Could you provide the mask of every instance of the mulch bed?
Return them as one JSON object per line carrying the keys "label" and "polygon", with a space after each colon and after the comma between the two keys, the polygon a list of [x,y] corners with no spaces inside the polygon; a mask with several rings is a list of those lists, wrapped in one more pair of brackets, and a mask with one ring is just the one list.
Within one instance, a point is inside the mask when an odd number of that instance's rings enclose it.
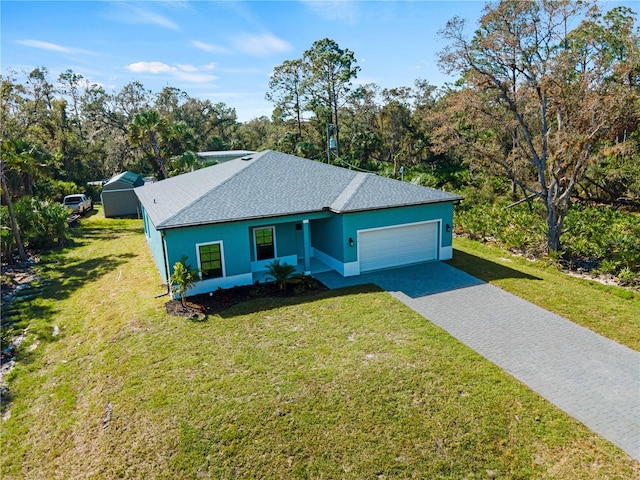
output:
{"label": "mulch bed", "polygon": [[164,305],[168,314],[190,318],[201,318],[205,316],[218,313],[240,303],[259,298],[290,298],[311,295],[328,290],[326,286],[313,277],[305,276],[288,284],[286,290],[279,290],[273,282],[255,284],[216,290],[206,294],[201,294],[187,297],[187,308],[183,307],[180,300],[171,300]]}

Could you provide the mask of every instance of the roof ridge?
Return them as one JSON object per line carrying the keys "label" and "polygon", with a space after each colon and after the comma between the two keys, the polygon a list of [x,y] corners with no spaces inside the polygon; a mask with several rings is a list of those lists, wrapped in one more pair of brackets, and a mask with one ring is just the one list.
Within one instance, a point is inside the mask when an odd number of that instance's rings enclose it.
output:
{"label": "roof ridge", "polygon": [[[266,151],[256,153],[232,160],[227,163],[236,162],[246,162],[245,157],[254,156],[253,161],[232,174],[223,181],[216,185],[215,189],[227,183],[238,175],[257,163],[257,160],[261,159],[267,153],[272,150],[264,150]],[[208,189],[201,195],[186,205],[181,209],[165,219],[157,226],[161,226],[169,222],[176,217],[181,214],[187,209],[196,204],[210,193],[212,189]],[[216,167],[213,165],[207,168]],[[196,170],[190,173],[198,172]]]}
{"label": "roof ridge", "polygon": [[357,192],[364,182],[371,174],[368,173],[357,172],[347,185],[334,200],[329,207],[333,212],[340,212],[349,202]]}

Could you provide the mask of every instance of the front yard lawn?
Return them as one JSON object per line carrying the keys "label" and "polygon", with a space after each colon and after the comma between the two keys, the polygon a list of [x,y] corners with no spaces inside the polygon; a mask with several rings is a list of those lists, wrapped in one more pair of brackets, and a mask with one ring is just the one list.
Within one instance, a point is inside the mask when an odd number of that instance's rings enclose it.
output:
{"label": "front yard lawn", "polygon": [[553,406],[441,330],[377,288],[369,286],[325,292],[308,297],[255,299],[198,322],[166,314],[159,278],[152,264],[139,220],[105,220],[95,216],[81,225],[74,247],[43,260],[42,271],[50,279],[39,296],[23,307],[35,315],[19,356],[18,366],[10,375],[11,402],[6,407],[2,431],[2,479],[223,478],[376,478],[482,479],[501,478],[627,479],[639,477],[640,464]]}

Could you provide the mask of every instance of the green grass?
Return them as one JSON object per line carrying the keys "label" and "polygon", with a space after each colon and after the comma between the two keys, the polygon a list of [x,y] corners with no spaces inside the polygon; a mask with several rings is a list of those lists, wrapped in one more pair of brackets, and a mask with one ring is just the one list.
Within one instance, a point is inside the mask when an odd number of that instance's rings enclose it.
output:
{"label": "green grass", "polygon": [[[96,214],[76,232],[75,246],[45,260],[41,268],[50,281],[31,303],[37,312],[10,382],[12,398],[1,432],[1,469],[2,479],[223,478],[424,478],[473,479],[504,478],[625,479],[639,476],[639,464],[387,294],[369,286],[334,291],[300,299],[257,299],[198,322],[166,315],[159,276],[154,270],[139,220],[106,221]],[[61,334],[51,335],[55,325]]]}
{"label": "green grass", "polygon": [[454,257],[448,263],[477,277],[592,330],[640,352],[640,293],[620,287],[604,285],[599,282],[572,277],[539,261],[532,261],[511,254],[503,249],[463,238],[456,238],[454,242]]}

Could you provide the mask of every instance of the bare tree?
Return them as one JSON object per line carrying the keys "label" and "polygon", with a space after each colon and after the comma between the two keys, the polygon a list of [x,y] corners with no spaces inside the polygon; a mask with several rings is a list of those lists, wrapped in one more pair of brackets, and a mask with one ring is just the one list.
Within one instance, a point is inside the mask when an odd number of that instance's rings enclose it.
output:
{"label": "bare tree", "polygon": [[[638,117],[637,63],[638,36],[629,25],[635,22],[629,9],[617,9],[602,17],[596,5],[584,2],[540,0],[526,2],[507,0],[486,7],[478,29],[470,41],[465,36],[465,21],[456,17],[439,33],[451,43],[440,55],[440,65],[448,72],[461,72],[465,87],[451,96],[456,107],[451,128],[445,138],[467,144],[480,160],[499,166],[516,183],[542,200],[546,209],[547,247],[549,251],[559,251],[564,219],[571,204],[571,196],[589,164],[595,160],[606,143],[616,140],[619,127]],[[579,27],[570,32],[566,26],[579,23]]]}

